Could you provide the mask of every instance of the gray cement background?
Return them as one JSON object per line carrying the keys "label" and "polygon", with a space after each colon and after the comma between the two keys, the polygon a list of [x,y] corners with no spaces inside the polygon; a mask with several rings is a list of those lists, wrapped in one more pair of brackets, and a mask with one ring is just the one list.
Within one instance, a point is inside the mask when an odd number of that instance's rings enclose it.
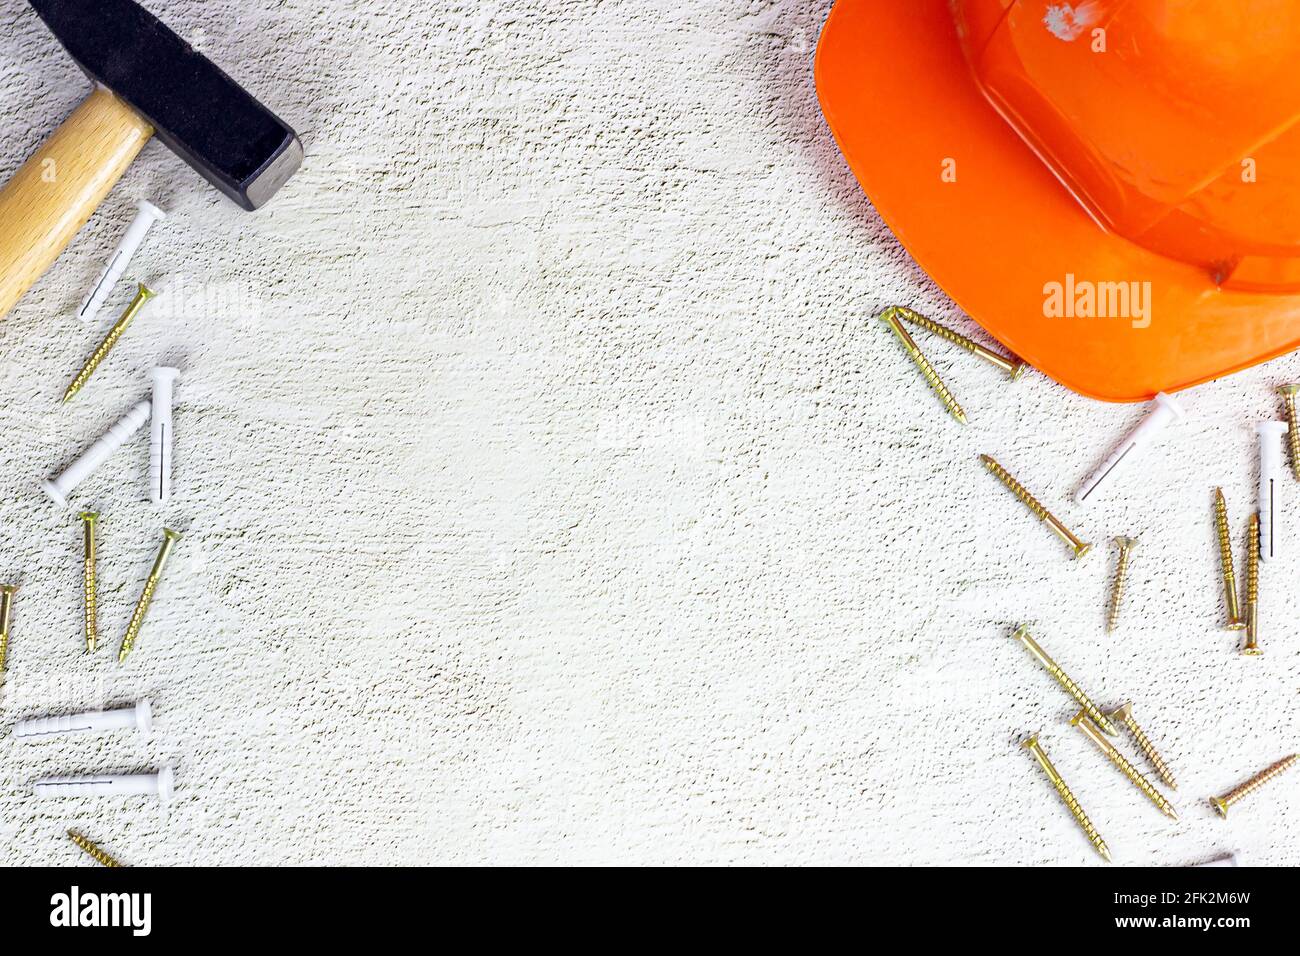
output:
{"label": "gray cement background", "polygon": [[[1272,386],[1300,375],[1294,356],[1187,394],[1191,416],[1108,501],[1084,512],[1067,497],[1141,410],[1089,402],[1034,374],[1014,385],[960,351],[922,340],[972,417],[967,430],[948,419],[873,312],[898,301],[975,332],[889,236],[838,155],[816,107],[810,63],[827,2],[546,2],[150,0],[147,4],[299,128],[309,150],[305,169],[267,211],[248,217],[155,142],[54,269],[5,321],[0,380],[0,579],[19,581],[3,720],[153,696],[156,733],[0,748],[0,862],[51,865],[81,860],[62,832],[72,825],[130,864],[489,863],[1099,863],[1018,740],[1036,730],[1122,864],[1184,865],[1236,848],[1254,863],[1300,863],[1300,775],[1278,783],[1224,823],[1205,801],[1298,746],[1295,554],[1266,572],[1265,658],[1246,661],[1223,630],[1210,495],[1222,483],[1240,536],[1254,492],[1254,422],[1278,414]],[[1009,636],[1019,620],[1104,704],[1130,698],[1179,776],[1181,823],[1168,823],[1065,723],[1073,708]],[[0,167],[6,177],[85,95],[85,81],[23,3],[10,3],[0,47]],[[175,499],[162,513],[146,502],[147,440],[136,441],[57,513],[36,488],[147,391],[147,369],[162,359],[181,362]],[[128,292],[89,329],[71,315],[141,196],[173,210],[135,264],[141,277],[169,276],[174,294],[142,317],[74,406],[56,402]],[[175,762],[178,796],[165,811],[142,800],[35,801],[29,781],[45,774],[144,769]],[[89,661],[81,652],[78,506],[100,509],[104,650]],[[1100,547],[1079,564],[978,466],[978,453],[993,454]],[[120,669],[112,657],[166,521],[186,530],[135,655]],[[1102,633],[1116,534],[1140,535],[1121,633]]]}

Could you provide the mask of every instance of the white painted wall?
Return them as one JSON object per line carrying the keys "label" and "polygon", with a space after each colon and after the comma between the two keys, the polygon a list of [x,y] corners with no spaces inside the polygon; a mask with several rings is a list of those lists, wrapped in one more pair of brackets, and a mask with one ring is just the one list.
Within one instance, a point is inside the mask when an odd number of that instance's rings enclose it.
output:
{"label": "white painted wall", "polygon": [[[894,242],[839,159],[815,104],[810,61],[827,2],[535,2],[150,0],[150,5],[299,128],[309,149],[306,168],[268,211],[248,217],[155,143],[62,260],[4,323],[0,394],[0,579],[19,580],[4,719],[154,696],[157,733],[0,749],[0,863],[60,864],[79,860],[62,830],[73,825],[129,863],[1095,863],[1097,859],[1017,740],[1037,730],[1122,863],[1183,865],[1237,848],[1259,863],[1299,863],[1300,776],[1278,783],[1222,823],[1205,800],[1298,746],[1295,557],[1265,571],[1264,659],[1241,659],[1222,621],[1210,492],[1222,483],[1239,529],[1254,495],[1253,423],[1279,410],[1271,386],[1300,375],[1293,357],[1188,394],[1192,416],[1111,499],[1084,512],[1067,502],[1074,487],[1141,411],[1084,400],[1034,374],[1017,384],[944,344],[921,339],[972,417],[965,430],[948,418],[872,312],[897,300],[972,330]],[[138,441],[74,500],[100,509],[103,624],[114,651],[166,520],[188,530],[131,662],[81,655],[79,527],[40,496],[36,480],[67,461],[146,390],[146,370],[160,359],[181,360],[175,500],[162,514],[146,503],[147,440]],[[1130,698],[1179,775],[1181,823],[1171,825],[1064,723],[1073,708],[1009,636],[1019,620],[1103,703]],[[181,295],[145,314],[74,405],[56,402],[99,335],[70,316],[142,195],[174,210],[135,264],[142,276],[170,273]],[[0,42],[0,164],[6,175],[83,96],[85,82],[33,16],[18,10]],[[1121,633],[1102,635],[1113,548],[1078,563],[978,466],[989,451],[1094,541],[1140,535]],[[179,796],[165,813],[140,801],[35,802],[28,782],[44,773],[148,769],[173,759]]]}

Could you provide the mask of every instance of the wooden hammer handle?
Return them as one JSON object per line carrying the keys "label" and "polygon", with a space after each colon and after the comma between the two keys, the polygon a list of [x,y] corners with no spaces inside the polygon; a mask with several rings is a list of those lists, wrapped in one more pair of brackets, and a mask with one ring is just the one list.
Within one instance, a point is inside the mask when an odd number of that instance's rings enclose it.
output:
{"label": "wooden hammer handle", "polygon": [[45,142],[0,192],[0,317],[4,316],[54,262],[114,186],[154,132],[153,127],[104,88],[97,88]]}

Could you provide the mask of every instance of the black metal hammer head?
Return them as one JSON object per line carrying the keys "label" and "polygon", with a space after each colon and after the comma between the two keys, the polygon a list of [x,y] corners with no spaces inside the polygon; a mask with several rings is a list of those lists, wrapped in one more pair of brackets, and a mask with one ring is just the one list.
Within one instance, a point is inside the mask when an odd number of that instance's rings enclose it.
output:
{"label": "black metal hammer head", "polygon": [[265,204],[301,165],[303,150],[296,132],[219,69],[133,0],[29,0],[33,8],[90,78],[109,89],[154,125],[158,137],[221,191],[246,210],[256,210]]}

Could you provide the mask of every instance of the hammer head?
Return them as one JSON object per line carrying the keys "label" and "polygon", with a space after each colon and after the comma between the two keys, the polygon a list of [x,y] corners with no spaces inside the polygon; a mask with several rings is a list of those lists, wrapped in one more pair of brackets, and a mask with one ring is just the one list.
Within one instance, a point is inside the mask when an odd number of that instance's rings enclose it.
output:
{"label": "hammer head", "polygon": [[216,66],[133,0],[28,0],[76,62],[94,82],[108,88],[154,126],[157,137],[242,208],[252,211],[264,206],[301,165],[304,149],[293,130]]}

